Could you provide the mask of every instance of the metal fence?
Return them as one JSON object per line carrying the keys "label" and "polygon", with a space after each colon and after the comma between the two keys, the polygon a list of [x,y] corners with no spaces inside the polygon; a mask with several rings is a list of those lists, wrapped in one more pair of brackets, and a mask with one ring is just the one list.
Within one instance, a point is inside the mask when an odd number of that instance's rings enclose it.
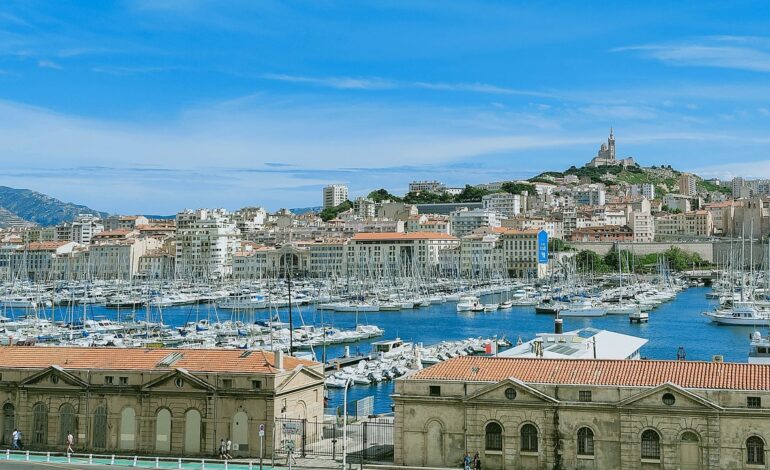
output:
{"label": "metal fence", "polygon": [[[277,419],[275,423],[274,435],[276,439],[275,452],[277,456],[285,456],[291,451],[296,457],[341,459],[343,451],[343,429],[342,418],[328,421],[310,421],[302,419]],[[393,418],[375,418],[347,424],[347,442],[345,446],[348,461],[357,463],[378,462],[388,462],[393,460]]]}

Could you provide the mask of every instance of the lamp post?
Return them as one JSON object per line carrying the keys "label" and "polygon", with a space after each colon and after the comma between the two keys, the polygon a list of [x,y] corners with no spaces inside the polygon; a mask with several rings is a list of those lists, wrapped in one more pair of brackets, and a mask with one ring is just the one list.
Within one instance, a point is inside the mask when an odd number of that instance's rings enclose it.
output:
{"label": "lamp post", "polygon": [[342,469],[345,470],[346,466],[346,460],[347,450],[346,446],[347,442],[347,393],[349,386],[352,381],[352,377],[347,377],[345,384],[343,398],[343,431],[342,454]]}

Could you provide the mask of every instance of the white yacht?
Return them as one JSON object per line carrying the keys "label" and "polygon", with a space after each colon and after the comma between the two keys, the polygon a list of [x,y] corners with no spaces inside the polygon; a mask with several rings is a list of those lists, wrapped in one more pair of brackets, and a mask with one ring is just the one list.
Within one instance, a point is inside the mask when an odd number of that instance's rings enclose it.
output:
{"label": "white yacht", "polygon": [[704,312],[704,315],[709,318],[712,322],[722,325],[743,326],[770,326],[770,315],[757,309],[749,302],[736,302],[731,309],[719,309],[709,312]]}
{"label": "white yacht", "polygon": [[484,305],[480,303],[478,297],[472,296],[462,296],[456,307],[458,312],[465,311],[480,311],[484,309]]}
{"label": "white yacht", "polygon": [[603,316],[607,314],[606,308],[596,306],[589,300],[584,300],[582,301],[572,302],[559,311],[559,317],[596,317]]}

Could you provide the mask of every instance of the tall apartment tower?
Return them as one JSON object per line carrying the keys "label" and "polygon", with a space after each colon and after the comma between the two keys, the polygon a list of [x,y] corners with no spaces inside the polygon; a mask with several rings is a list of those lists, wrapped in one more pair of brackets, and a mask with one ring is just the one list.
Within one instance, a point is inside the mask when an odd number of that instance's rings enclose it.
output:
{"label": "tall apartment tower", "polygon": [[687,173],[682,173],[679,178],[679,190],[680,194],[688,196],[694,196],[697,194],[696,179],[694,175]]}
{"label": "tall apartment tower", "polygon": [[348,190],[347,186],[339,184],[332,184],[323,188],[323,207],[324,209],[337,206],[348,199]]}

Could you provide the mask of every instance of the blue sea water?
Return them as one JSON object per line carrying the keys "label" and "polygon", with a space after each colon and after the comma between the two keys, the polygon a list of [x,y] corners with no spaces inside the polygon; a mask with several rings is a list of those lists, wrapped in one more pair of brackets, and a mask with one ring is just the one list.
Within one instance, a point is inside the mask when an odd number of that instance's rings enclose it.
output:
{"label": "blue sea water", "polygon": [[[588,326],[642,337],[650,340],[642,349],[642,356],[651,359],[676,359],[678,348],[683,346],[688,360],[711,360],[714,355],[723,355],[726,361],[743,362],[747,360],[749,336],[755,328],[718,326],[708,321],[701,313],[716,305],[704,297],[709,288],[690,288],[681,293],[673,300],[651,311],[649,324],[630,324],[626,316],[617,315],[594,318],[564,318],[564,330],[568,331]],[[536,314],[533,307],[515,307],[511,310],[473,314],[456,312],[456,303],[445,303],[417,309],[391,312],[359,313],[357,319],[358,323],[378,325],[385,330],[384,337],[350,345],[351,353],[369,353],[371,341],[400,337],[406,341],[422,342],[427,346],[445,340],[457,340],[472,337],[505,337],[515,343],[520,336],[525,341],[533,338],[536,333],[552,331],[554,317],[550,315]],[[218,311],[208,304],[165,308],[162,312],[164,323],[177,327],[189,321],[205,318],[224,321],[230,318],[229,312]],[[311,307],[294,308],[293,324],[322,324],[345,328],[355,328],[357,314],[315,310]],[[352,387],[347,398],[353,400],[372,395],[375,400],[375,412],[382,413],[390,411],[393,383],[385,382],[377,385]],[[105,316],[114,320],[129,312],[88,306],[87,317]],[[56,307],[55,318],[61,320],[72,314],[82,318],[82,309],[77,307],[72,311],[66,307]],[[341,405],[343,397],[340,389],[329,389],[329,408]],[[344,345],[327,346],[326,358],[334,358],[343,355]],[[267,320],[269,312],[256,312],[256,320]],[[288,321],[288,310],[282,309],[278,312],[282,321]],[[135,313],[140,320],[145,317],[144,309]],[[158,320],[158,311],[152,311],[153,320]],[[323,352],[316,350],[319,361]]]}

